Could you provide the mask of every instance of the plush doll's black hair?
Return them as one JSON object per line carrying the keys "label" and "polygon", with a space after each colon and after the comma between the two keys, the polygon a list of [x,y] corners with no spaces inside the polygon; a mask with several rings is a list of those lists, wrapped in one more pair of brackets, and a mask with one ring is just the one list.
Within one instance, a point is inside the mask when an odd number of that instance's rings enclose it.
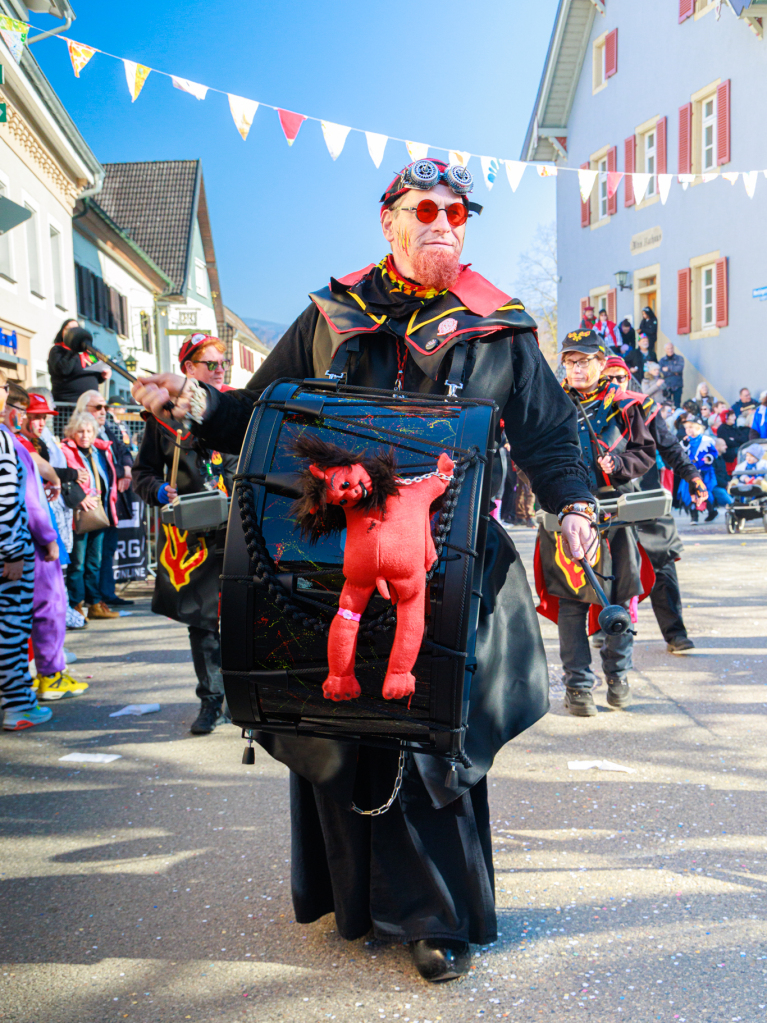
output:
{"label": "plush doll's black hair", "polygon": [[[312,435],[306,434],[295,441],[294,448],[298,455],[322,470],[333,467],[349,467],[356,464],[362,465],[370,477],[372,484],[371,493],[355,505],[362,510],[384,509],[388,497],[396,495],[398,491],[396,481],[396,461],[393,449],[371,456],[355,453]],[[307,467],[301,472],[300,484],[304,495],[291,506],[291,514],[296,520],[304,536],[308,536],[313,544],[320,536],[346,528],[346,518],[342,507],[328,504],[326,498],[326,485],[324,480],[314,476]]]}

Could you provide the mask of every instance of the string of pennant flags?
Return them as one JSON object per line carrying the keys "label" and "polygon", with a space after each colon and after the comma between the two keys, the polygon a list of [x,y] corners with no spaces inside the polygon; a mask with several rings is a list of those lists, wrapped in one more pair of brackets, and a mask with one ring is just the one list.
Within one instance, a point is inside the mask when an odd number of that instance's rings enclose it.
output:
{"label": "string of pennant flags", "polygon": [[[642,203],[654,178],[655,189],[663,205],[667,202],[674,179],[685,189],[698,177],[707,183],[720,177],[734,185],[741,177],[749,199],[753,198],[760,172],[767,178],[767,170],[736,171],[689,174],[601,171],[497,158],[418,142],[343,125],[230,93],[143,65],[60,35],[54,38],[61,39],[67,46],[74,74],[78,77],[97,53],[122,62],[131,101],[136,101],[151,73],[171,79],[173,87],[203,102],[209,92],[227,96],[230,112],[237,130],[245,142],[248,137],[259,106],[276,112],[288,145],[293,145],[305,120],[319,122],[328,151],[334,162],[340,155],[350,132],[365,134],[369,154],[376,168],[380,167],[388,141],[404,143],[411,161],[426,158],[430,149],[448,153],[448,162],[466,166],[472,157],[479,159],[483,179],[488,190],[492,189],[503,163],[511,191],[516,191],[528,166],[533,167],[540,178],[555,177],[561,173],[577,173],[582,203],[588,202],[598,178],[606,182],[607,196],[612,199],[624,177],[632,182],[635,203]],[[20,60],[29,26],[6,17],[0,17],[0,34],[16,60]]]}

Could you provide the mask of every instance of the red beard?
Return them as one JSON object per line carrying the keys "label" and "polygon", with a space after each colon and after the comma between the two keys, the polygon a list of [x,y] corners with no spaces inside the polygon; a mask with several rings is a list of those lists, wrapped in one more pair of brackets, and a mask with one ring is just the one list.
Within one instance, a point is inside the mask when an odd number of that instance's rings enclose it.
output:
{"label": "red beard", "polygon": [[458,255],[454,252],[441,247],[427,246],[418,249],[412,254],[411,261],[414,273],[414,279],[423,286],[433,288],[439,291],[449,290],[456,282],[460,274],[461,268]]}

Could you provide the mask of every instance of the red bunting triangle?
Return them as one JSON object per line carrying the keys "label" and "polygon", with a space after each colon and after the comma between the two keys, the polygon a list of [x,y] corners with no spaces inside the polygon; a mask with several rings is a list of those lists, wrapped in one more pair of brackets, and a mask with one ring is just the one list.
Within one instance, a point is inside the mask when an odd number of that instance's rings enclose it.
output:
{"label": "red bunting triangle", "polygon": [[278,113],[281,125],[289,145],[292,145],[304,120],[306,120],[306,116],[278,108]]}

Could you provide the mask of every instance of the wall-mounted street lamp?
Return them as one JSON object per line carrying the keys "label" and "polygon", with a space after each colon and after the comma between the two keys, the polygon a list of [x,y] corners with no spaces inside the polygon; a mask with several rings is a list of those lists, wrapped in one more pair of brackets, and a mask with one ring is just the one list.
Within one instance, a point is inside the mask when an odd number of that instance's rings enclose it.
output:
{"label": "wall-mounted street lamp", "polygon": [[129,354],[124,360],[125,368],[130,374],[135,375],[138,365],[137,361],[133,354]]}
{"label": "wall-mounted street lamp", "polygon": [[619,287],[621,291],[625,289],[633,290],[633,285],[628,280],[630,272],[623,270],[614,273]]}

